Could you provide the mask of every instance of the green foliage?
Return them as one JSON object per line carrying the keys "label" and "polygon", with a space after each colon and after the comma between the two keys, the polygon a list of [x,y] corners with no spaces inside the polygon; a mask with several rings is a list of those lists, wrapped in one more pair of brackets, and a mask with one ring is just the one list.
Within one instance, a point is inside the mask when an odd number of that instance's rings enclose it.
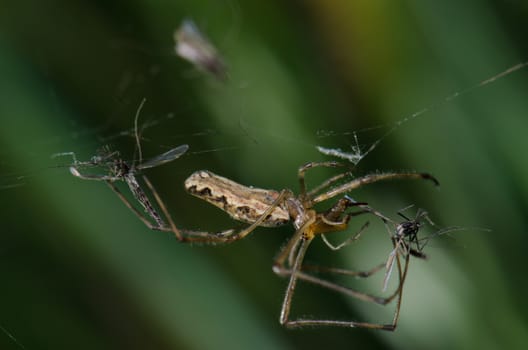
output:
{"label": "green foliage", "polygon": [[[445,103],[443,99],[528,59],[523,29],[528,10],[522,3],[493,1],[351,1],[287,2],[274,1],[70,2],[6,1],[0,14],[0,232],[0,349],[38,349],[257,349],[318,348],[515,349],[527,345],[528,285],[524,277],[528,198],[527,125],[528,100],[525,68]],[[50,159],[55,152],[74,151],[81,160],[89,159],[97,148],[109,142],[132,160],[135,143],[130,131],[137,107],[144,96],[147,100],[141,116],[143,153],[151,157],[184,142],[190,145],[190,153],[173,163],[148,171],[179,226],[216,231],[237,225],[224,214],[184,193],[183,180],[196,169],[208,169],[248,185],[297,191],[296,170],[302,163],[325,159],[314,146],[347,148],[355,143],[351,131],[358,130],[359,143],[368,146],[387,133],[395,123],[426,107],[430,110],[402,124],[359,164],[358,173],[410,168],[433,173],[441,182],[440,192],[422,183],[392,183],[368,187],[353,196],[391,214],[412,203],[427,209],[436,224],[490,228],[492,232],[467,231],[434,240],[428,248],[429,261],[412,261],[404,294],[400,324],[395,334],[349,329],[284,330],[277,322],[286,282],[271,272],[272,259],[293,229],[259,229],[247,239],[225,247],[182,246],[171,235],[147,230],[103,183],[82,181],[68,174],[68,158]],[[192,18],[222,53],[229,68],[228,82],[219,82],[174,55],[172,33],[184,18]],[[293,313],[388,323],[394,306],[374,307],[301,284]],[[383,226],[338,255],[316,244],[309,258],[328,264],[360,269],[382,260],[391,250]],[[380,292],[381,281],[351,281],[373,292]],[[307,177],[311,187],[331,174],[316,170]]]}

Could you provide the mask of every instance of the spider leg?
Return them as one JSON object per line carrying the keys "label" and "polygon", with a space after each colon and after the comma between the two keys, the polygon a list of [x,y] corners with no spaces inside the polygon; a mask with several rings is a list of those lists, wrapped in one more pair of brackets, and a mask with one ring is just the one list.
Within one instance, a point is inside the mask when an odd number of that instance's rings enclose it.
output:
{"label": "spider leg", "polygon": [[350,237],[338,245],[334,245],[328,241],[325,235],[321,233],[321,237],[323,241],[331,250],[335,251],[339,250],[353,242],[359,239],[359,238],[364,230],[369,226],[369,222],[366,222],[355,235]]}
{"label": "spider leg", "polygon": [[381,270],[385,267],[385,263],[381,263],[374,267],[369,270],[363,271],[355,271],[347,269],[338,268],[307,264],[303,264],[301,268],[302,271],[306,271],[319,273],[323,273],[343,275],[348,276],[362,278],[366,278],[371,276]]}
{"label": "spider leg", "polygon": [[[299,239],[295,239],[294,245],[289,249],[288,258],[288,265],[286,265],[290,267],[293,266],[296,253],[301,242],[301,240]],[[284,265],[285,262],[284,259],[280,265],[280,268],[285,268]],[[275,272],[276,266],[274,264],[273,269],[273,271],[277,274],[281,275],[276,271]],[[284,249],[283,253],[286,253],[288,249]],[[291,239],[290,242],[294,241],[294,239]],[[279,260],[281,254],[279,254]]]}
{"label": "spider leg", "polygon": [[[364,301],[384,305],[389,303],[400,293],[399,286],[393,293],[386,297],[381,297],[366,293],[361,292],[351,288],[313,275],[307,272],[328,273],[343,275],[352,277],[367,278],[379,271],[386,265],[384,264],[380,264],[369,270],[365,271],[355,271],[344,269],[314,265],[302,265],[297,273],[297,278],[328,289]],[[283,277],[292,275],[295,269],[291,268],[287,268],[281,265],[274,265],[273,270],[276,274]]]}
{"label": "spider leg", "polygon": [[317,193],[330,186],[343,178],[351,175],[351,173],[349,172],[346,172],[339,174],[332,177],[328,179],[308,192],[307,195],[309,198],[313,198]]}
{"label": "spider leg", "polygon": [[[329,161],[327,162],[313,162],[307,163],[298,169],[298,178],[300,186],[300,192],[299,197],[304,198],[307,194],[305,180],[305,174],[307,170],[317,167],[333,167],[331,168],[343,166],[341,163],[333,161]],[[337,181],[340,177],[332,181],[334,182]],[[329,181],[328,179],[325,183]]]}
{"label": "spider leg", "polygon": [[[339,217],[339,211],[330,209],[327,213],[309,218],[296,232],[275,260],[273,271],[280,276],[290,276],[281,311],[280,323],[290,328],[297,328],[307,326],[330,326],[357,327],[390,330],[395,330],[399,316],[403,286],[407,274],[408,256],[406,254],[406,263],[403,271],[399,254],[395,254],[393,264],[397,266],[399,281],[398,287],[392,294],[385,298],[364,293],[328,280],[314,276],[310,272],[319,272],[344,275],[348,276],[367,277],[381,270],[387,264],[381,264],[368,271],[358,272],[342,269],[327,267],[308,265],[303,264],[305,254],[314,236],[309,234],[303,234],[307,229],[314,230],[314,225],[317,229],[316,219],[331,227],[335,226],[336,232],[347,228],[349,218],[345,216],[341,221],[336,221]],[[289,317],[293,297],[298,279],[365,301],[385,305],[397,298],[397,304],[391,324],[381,324],[362,322],[313,319],[297,319],[291,321]],[[338,203],[333,207],[339,207]],[[288,261],[288,265],[284,264]]]}
{"label": "spider leg", "polygon": [[407,268],[407,259],[405,268],[403,272],[401,270],[401,265],[398,257],[397,262],[400,273],[398,274],[402,280],[395,294],[399,296],[393,319],[391,324],[381,324],[364,322],[346,321],[331,320],[325,319],[308,319],[302,318],[294,320],[290,320],[289,315],[290,315],[292,300],[298,278],[324,286],[337,291],[342,291],[320,283],[318,278],[312,278],[313,276],[306,275],[301,272],[302,262],[306,252],[312,239],[296,235],[301,240],[290,275],[290,279],[286,291],[282,306],[279,320],[281,324],[289,328],[300,328],[308,326],[335,326],[353,328],[364,328],[385,330],[392,331],[396,328],[400,310],[403,281],[405,279]]}
{"label": "spider leg", "polygon": [[285,294],[280,314],[279,321],[281,325],[290,326],[292,321],[289,321],[289,316],[291,308],[291,303],[292,299],[295,289],[297,281],[299,271],[306,252],[310,243],[311,243],[311,239],[301,238],[299,247],[294,263],[293,267],[288,284]]}
{"label": "spider leg", "polygon": [[[301,261],[301,265],[296,273],[296,277],[303,280],[323,287],[367,302],[371,302],[384,305],[390,302],[396,297],[399,292],[399,288],[392,294],[384,298],[357,291],[353,289],[310,274],[312,271],[338,274],[350,276],[367,277],[382,269],[385,265],[381,264],[368,271],[361,271],[359,272],[343,269],[313,265],[302,265]],[[303,230],[314,222],[314,218],[298,230],[279,254],[276,258],[273,267],[273,272],[280,276],[290,276],[294,273],[295,259],[297,261],[303,240],[302,236]],[[288,259],[288,265],[285,264]]]}
{"label": "spider leg", "polygon": [[[369,277],[382,269],[386,263],[382,263],[369,270],[365,271],[355,271],[347,269],[321,266],[319,265],[303,264],[300,270],[308,272],[335,274],[364,278]],[[300,240],[298,239],[293,242],[295,243],[291,248],[287,247],[284,250],[286,253],[289,249],[288,258],[288,266],[293,266],[295,256]],[[279,267],[278,263],[274,268],[275,273],[282,276],[288,276],[292,271],[285,267],[285,259],[282,259],[282,263]],[[323,284],[318,282],[324,281],[315,277],[309,276],[306,273],[306,280],[310,279],[312,283],[315,279],[319,280],[314,283]],[[357,234],[353,237],[359,236]],[[279,257],[278,261],[282,258]]]}
{"label": "spider leg", "polygon": [[312,200],[313,204],[327,200],[365,185],[376,182],[397,179],[424,179],[432,181],[435,185],[439,186],[439,182],[431,175],[427,173],[401,172],[403,173],[390,173],[372,174],[357,178],[349,182],[333,188],[326,192],[319,195]]}

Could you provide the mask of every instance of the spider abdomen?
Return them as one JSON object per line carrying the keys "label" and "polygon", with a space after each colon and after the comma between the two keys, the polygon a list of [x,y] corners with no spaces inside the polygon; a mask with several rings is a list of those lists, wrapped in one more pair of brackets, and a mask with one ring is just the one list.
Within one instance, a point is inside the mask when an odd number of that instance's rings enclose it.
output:
{"label": "spider abdomen", "polygon": [[[186,179],[184,185],[187,192],[216,206],[224,211],[236,220],[247,223],[252,223],[259,219],[263,214],[273,203],[278,198],[280,193],[276,191],[244,186],[233,181],[205,170],[201,170],[193,173]],[[264,220],[260,225],[266,227],[275,227],[283,225],[290,221],[290,216],[287,210],[279,204]]]}

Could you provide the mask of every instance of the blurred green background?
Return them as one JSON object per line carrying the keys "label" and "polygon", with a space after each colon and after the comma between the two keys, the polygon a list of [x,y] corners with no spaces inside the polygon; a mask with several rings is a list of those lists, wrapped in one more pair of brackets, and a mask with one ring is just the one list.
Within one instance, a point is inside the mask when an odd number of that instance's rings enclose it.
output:
{"label": "blurred green background", "polygon": [[[311,349],[357,347],[363,349],[401,348],[410,349],[521,349],[528,344],[528,314],[526,268],[528,185],[528,118],[528,71],[524,69],[444,104],[444,99],[528,59],[527,29],[528,5],[523,1],[234,1],[5,1],[0,2],[0,345],[0,349]],[[352,194],[395,218],[396,211],[410,204],[427,209],[438,226],[488,227],[492,232],[469,230],[433,240],[427,250],[428,262],[413,260],[405,288],[399,328],[393,333],[355,329],[320,329],[286,330],[277,323],[286,282],[270,271],[273,258],[292,232],[291,226],[278,229],[260,229],[243,241],[220,247],[182,245],[169,234],[148,231],[103,183],[81,181],[68,173],[68,158],[50,159],[52,153],[74,151],[80,159],[89,159],[98,147],[110,143],[128,159],[134,158],[134,140],[130,132],[140,99],[148,99],[139,121],[146,125],[143,134],[143,153],[151,157],[179,144],[188,143],[191,151],[176,162],[147,171],[179,226],[213,231],[240,226],[220,211],[184,193],[182,182],[193,171],[204,168],[256,187],[297,190],[296,168],[305,162],[325,159],[314,146],[348,148],[355,143],[351,132],[357,130],[360,144],[365,148],[387,133],[395,123],[426,107],[435,107],[398,128],[361,162],[356,174],[404,169],[432,172],[441,182],[439,191],[426,183],[402,181],[373,185]],[[369,305],[301,283],[293,303],[294,315],[389,323],[394,306]],[[224,84],[199,72],[173,53],[173,31],[184,18],[192,18],[222,52],[230,69],[230,80]],[[335,254],[317,241],[307,260],[363,270],[385,259],[391,248],[384,227],[375,225],[361,241]],[[348,281],[361,290],[380,293],[381,278]],[[311,187],[333,173],[317,170],[307,176]]]}

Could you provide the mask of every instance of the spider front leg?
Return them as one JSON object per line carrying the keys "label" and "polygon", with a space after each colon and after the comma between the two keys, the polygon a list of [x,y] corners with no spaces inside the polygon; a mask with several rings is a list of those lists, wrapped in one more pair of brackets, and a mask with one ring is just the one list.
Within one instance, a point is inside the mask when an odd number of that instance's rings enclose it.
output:
{"label": "spider front leg", "polygon": [[430,174],[426,173],[404,172],[399,173],[386,173],[366,175],[362,177],[354,179],[349,182],[333,188],[324,193],[320,194],[311,201],[314,204],[327,200],[351,191],[364,185],[381,181],[400,179],[420,179],[429,180],[433,182],[435,186],[439,186],[438,180]]}
{"label": "spider front leg", "polygon": [[[299,198],[303,198],[307,196],[307,191],[305,181],[305,174],[307,170],[312,169],[316,167],[329,167],[334,168],[343,166],[343,164],[338,162],[332,161],[326,162],[310,162],[305,164],[298,169],[298,178],[300,186],[300,193]],[[348,174],[344,173],[332,178],[326,181],[321,185],[317,188],[325,187],[334,182],[347,175]]]}

